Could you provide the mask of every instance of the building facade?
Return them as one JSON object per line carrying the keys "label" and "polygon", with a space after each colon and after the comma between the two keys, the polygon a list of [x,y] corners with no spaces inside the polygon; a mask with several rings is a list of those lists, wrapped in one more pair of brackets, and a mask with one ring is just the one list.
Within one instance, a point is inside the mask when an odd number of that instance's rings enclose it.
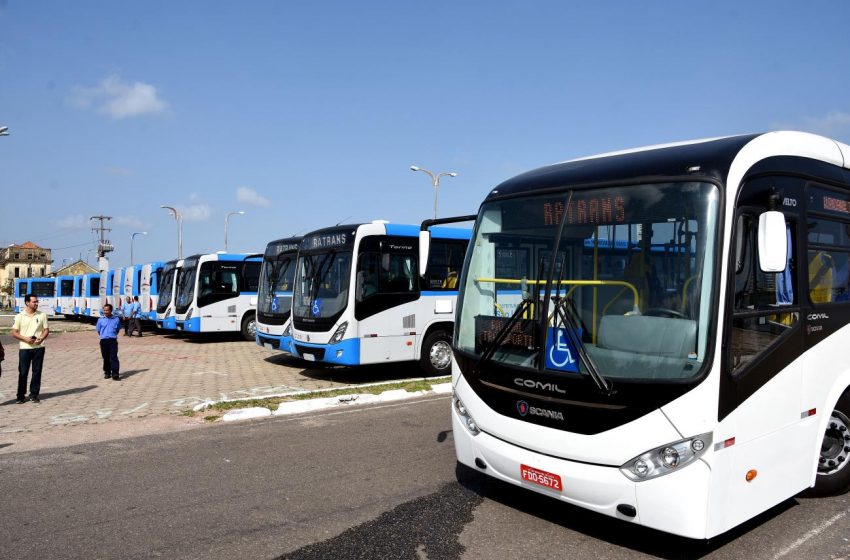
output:
{"label": "building facade", "polygon": [[27,240],[27,242],[20,244],[14,244],[0,249],[0,299],[4,305],[8,305],[9,294],[6,289],[10,283],[13,284],[15,278],[42,277],[49,276],[52,271],[52,249],[43,248]]}

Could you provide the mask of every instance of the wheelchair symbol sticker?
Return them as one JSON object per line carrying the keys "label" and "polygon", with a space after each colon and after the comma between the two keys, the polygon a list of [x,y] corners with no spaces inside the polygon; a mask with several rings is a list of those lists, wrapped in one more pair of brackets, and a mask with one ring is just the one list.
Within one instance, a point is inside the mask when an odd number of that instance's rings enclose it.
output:
{"label": "wheelchair symbol sticker", "polygon": [[571,372],[579,372],[578,365],[575,357],[577,354],[570,341],[565,328],[549,328],[548,332],[546,348],[546,368],[548,369]]}
{"label": "wheelchair symbol sticker", "polygon": [[272,312],[278,312],[279,308],[278,298],[274,297],[272,300],[271,304],[271,308]]}
{"label": "wheelchair symbol sticker", "polygon": [[314,317],[318,317],[321,313],[321,301],[318,299],[314,301],[314,302],[311,309],[311,312]]}

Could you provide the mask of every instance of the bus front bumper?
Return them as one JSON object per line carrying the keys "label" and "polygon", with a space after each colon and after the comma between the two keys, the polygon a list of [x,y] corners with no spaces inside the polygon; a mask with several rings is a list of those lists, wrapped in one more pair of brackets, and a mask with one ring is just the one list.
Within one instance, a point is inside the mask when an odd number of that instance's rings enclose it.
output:
{"label": "bus front bumper", "polygon": [[268,349],[278,350],[284,353],[291,354],[291,337],[266,334],[257,332],[256,339],[257,345]]}
{"label": "bus front bumper", "polygon": [[[710,470],[707,464],[700,460],[686,466],[679,471],[649,480],[634,482],[621,473],[618,466],[598,465],[572,461],[539,453],[513,444],[481,431],[474,436],[452,404],[452,421],[457,461],[479,472],[520,487],[546,495],[564,502],[631,523],[694,539],[706,539],[710,477]],[[524,479],[521,474],[529,469],[557,475],[560,481],[560,491]],[[631,516],[619,511],[617,506],[631,506],[635,515]]]}
{"label": "bus front bumper", "polygon": [[181,331],[198,333],[201,332],[201,328],[200,317],[197,317],[182,321],[178,320],[175,321],[177,330]]}
{"label": "bus front bumper", "polygon": [[332,365],[339,365],[354,366],[360,364],[360,342],[359,338],[353,338],[349,339],[345,339],[336,344],[313,344],[297,341],[293,339],[291,343],[291,352],[293,356],[309,361]]}

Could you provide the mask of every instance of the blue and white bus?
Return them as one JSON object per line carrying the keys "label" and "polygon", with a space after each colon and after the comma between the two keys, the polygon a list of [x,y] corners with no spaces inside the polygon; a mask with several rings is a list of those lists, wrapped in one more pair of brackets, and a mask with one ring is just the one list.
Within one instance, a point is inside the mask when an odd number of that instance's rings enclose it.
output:
{"label": "blue and white bus", "polygon": [[[850,363],[846,358],[850,332],[850,145],[800,132],[776,132],[647,147],[568,161],[521,174],[495,187],[481,205],[460,283],[454,351],[452,420],[457,461],[476,471],[562,501],[628,522],[696,539],[715,537],[808,488],[813,495],[837,495],[850,489]],[[522,294],[510,311],[501,304],[517,290]]]}
{"label": "blue and white bus", "polygon": [[14,313],[20,313],[25,307],[25,297],[29,292],[30,283],[29,285],[30,278],[19,278],[14,280]]}
{"label": "blue and white bus", "polygon": [[100,309],[108,303],[114,307],[112,289],[116,273],[116,271],[120,278],[120,271],[113,270],[105,270],[100,272],[99,293],[99,305]]}
{"label": "blue and white bus", "polygon": [[74,275],[74,291],[73,314],[77,319],[81,319],[85,314],[85,302],[84,293],[85,275]]}
{"label": "blue and white bus", "polygon": [[256,306],[262,255],[222,253],[194,255],[185,259],[178,275],[175,310],[177,329],[189,333],[212,332],[240,332],[245,340],[255,341],[256,328]]}
{"label": "blue and white bus", "polygon": [[157,304],[161,286],[162,276],[166,263],[158,261],[142,265],[141,271],[139,300],[141,307],[141,316],[143,320],[156,322]]}
{"label": "blue and white bus", "polygon": [[256,341],[258,345],[288,353],[290,352],[291,332],[290,319],[296,260],[301,237],[289,237],[270,242],[266,248],[261,269],[257,308],[257,329]]}
{"label": "blue and white bus", "polygon": [[81,299],[81,303],[79,306],[79,315],[96,318],[100,316],[100,273],[90,273],[82,276]]}
{"label": "blue and white bus", "polygon": [[297,262],[292,314],[292,354],[296,357],[324,364],[349,366],[417,360],[428,375],[449,373],[451,362],[450,341],[453,333],[457,283],[470,235],[470,230],[441,227],[430,228],[430,259],[420,264],[420,226],[376,222],[339,226],[318,230],[305,235],[300,245]]}
{"label": "blue and white bus", "polygon": [[75,276],[63,275],[56,278],[57,293],[58,297],[57,309],[57,313],[70,317],[74,315],[74,300],[75,302],[74,292]]}
{"label": "blue and white bus", "polygon": [[157,299],[156,314],[155,318],[157,327],[166,330],[176,330],[176,318],[174,302],[174,296],[176,289],[178,275],[183,263],[183,259],[167,261],[164,266],[161,274],[160,287],[160,292]]}
{"label": "blue and white bus", "polygon": [[29,292],[38,297],[39,303],[39,310],[49,316],[54,316],[56,313],[56,304],[57,300],[56,293],[56,278],[31,278],[29,281]]}

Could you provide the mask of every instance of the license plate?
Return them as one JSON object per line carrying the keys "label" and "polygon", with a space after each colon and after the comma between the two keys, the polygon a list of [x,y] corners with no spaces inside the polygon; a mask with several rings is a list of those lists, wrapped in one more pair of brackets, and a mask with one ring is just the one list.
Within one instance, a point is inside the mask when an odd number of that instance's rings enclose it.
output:
{"label": "license plate", "polygon": [[271,350],[273,350],[274,349],[272,345],[269,343],[264,343],[263,345],[266,349]]}
{"label": "license plate", "polygon": [[178,325],[177,328],[177,330],[183,330],[183,326],[182,325]]}
{"label": "license plate", "polygon": [[315,361],[315,357],[313,354],[305,353],[303,355],[303,359],[307,361]]}
{"label": "license plate", "polygon": [[522,479],[551,489],[559,491],[563,490],[562,482],[559,475],[524,465],[521,465],[520,468]]}

